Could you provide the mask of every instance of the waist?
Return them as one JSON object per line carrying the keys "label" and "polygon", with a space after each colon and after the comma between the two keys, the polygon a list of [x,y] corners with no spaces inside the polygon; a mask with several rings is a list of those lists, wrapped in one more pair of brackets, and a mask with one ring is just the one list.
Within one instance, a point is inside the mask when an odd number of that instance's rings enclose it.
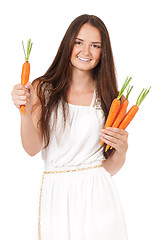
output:
{"label": "waist", "polygon": [[48,174],[51,173],[49,174],[53,173],[51,174],[62,173],[73,172],[87,170],[96,168],[104,166],[102,165],[102,161],[96,161],[98,162],[94,162],[87,164],[82,164],[74,166],[73,165],[69,166],[68,165],[64,166],[52,166],[48,167],[47,165],[47,169],[45,166],[44,174]]}

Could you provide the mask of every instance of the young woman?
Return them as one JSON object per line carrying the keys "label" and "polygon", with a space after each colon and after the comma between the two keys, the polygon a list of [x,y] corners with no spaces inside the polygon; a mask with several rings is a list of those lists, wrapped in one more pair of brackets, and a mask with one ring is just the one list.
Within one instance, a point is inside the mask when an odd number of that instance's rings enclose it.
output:
{"label": "young woman", "polygon": [[[105,25],[98,17],[86,14],[78,17],[71,23],[63,39],[53,62],[44,75],[29,83],[24,86],[20,84],[15,85],[12,92],[12,98],[17,108],[21,105],[26,105],[26,112],[25,117],[21,112],[21,137],[23,146],[26,152],[33,156],[42,150],[42,156],[45,163],[45,170],[42,179],[42,185],[40,194],[39,213],[39,240],[126,240],[127,236],[122,209],[119,198],[112,180],[112,175],[116,174],[124,164],[128,145],[127,141],[128,133],[124,130],[113,128],[103,129],[109,110],[112,101],[118,94],[115,70],[109,35]],[[104,151],[106,144],[110,145],[114,148],[107,153]],[[104,147],[101,147],[100,140],[104,141]]]}

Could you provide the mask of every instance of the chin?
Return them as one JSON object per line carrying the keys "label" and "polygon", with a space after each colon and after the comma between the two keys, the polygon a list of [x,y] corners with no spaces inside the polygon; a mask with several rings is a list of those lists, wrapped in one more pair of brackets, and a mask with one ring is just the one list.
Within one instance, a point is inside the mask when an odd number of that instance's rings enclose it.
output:
{"label": "chin", "polygon": [[82,71],[90,71],[96,67],[96,65],[87,65],[84,63],[85,64],[76,65],[72,66],[75,68]]}

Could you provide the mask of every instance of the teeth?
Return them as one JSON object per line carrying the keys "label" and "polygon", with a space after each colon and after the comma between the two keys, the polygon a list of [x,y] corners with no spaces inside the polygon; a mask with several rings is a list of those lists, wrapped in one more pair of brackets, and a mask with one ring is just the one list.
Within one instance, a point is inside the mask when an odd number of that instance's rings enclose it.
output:
{"label": "teeth", "polygon": [[83,61],[88,62],[92,60],[90,59],[86,59],[78,56],[77,58]]}

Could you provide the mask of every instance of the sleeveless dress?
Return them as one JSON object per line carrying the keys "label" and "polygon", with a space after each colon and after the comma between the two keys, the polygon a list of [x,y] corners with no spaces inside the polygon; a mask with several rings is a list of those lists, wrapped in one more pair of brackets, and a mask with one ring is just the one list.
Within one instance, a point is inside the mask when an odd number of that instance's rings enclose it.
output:
{"label": "sleeveless dress", "polygon": [[127,240],[127,234],[124,216],[122,208],[118,194],[110,174],[102,165],[102,161],[105,160],[102,151],[99,134],[100,130],[104,127],[104,115],[100,105],[100,99],[97,98],[96,89],[90,106],[82,106],[69,104],[69,117],[64,131],[62,130],[62,108],[59,106],[56,129],[52,133],[50,143],[46,149],[42,148],[42,157],[44,161],[44,173],[42,179],[39,204],[39,240]]}

